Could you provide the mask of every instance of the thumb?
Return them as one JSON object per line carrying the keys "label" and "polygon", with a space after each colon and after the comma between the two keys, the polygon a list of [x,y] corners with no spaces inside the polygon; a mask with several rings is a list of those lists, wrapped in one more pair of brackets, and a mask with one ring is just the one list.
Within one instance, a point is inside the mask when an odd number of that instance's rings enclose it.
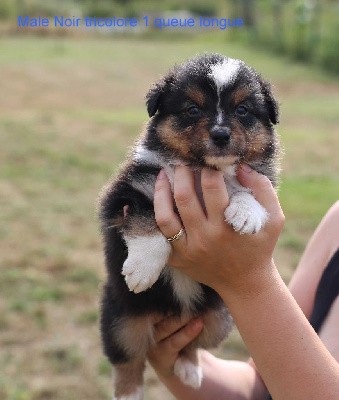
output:
{"label": "thumb", "polygon": [[277,194],[270,181],[266,176],[259,173],[252,169],[246,164],[242,164],[238,169],[237,176],[239,183],[243,186],[249,188],[252,192],[257,201],[267,210],[271,218],[278,217],[284,219],[283,213],[279,202]]}

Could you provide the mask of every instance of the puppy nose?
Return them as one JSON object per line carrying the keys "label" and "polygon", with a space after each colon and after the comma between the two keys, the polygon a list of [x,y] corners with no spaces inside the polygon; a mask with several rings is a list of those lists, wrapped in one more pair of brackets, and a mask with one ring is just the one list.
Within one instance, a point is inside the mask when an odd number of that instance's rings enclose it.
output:
{"label": "puppy nose", "polygon": [[210,134],[213,141],[216,145],[221,147],[222,146],[226,145],[229,141],[230,137],[230,129],[226,127],[217,126],[212,128]]}

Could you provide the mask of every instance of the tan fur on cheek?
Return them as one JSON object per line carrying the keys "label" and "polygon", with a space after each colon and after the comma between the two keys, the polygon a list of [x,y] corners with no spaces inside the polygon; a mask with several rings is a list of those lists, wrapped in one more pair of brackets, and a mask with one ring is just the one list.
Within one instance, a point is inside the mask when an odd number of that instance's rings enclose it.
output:
{"label": "tan fur on cheek", "polygon": [[203,141],[204,142],[208,142],[210,138],[210,133],[208,129],[208,126],[209,120],[206,118],[200,120],[196,128],[195,129],[195,140],[199,141],[199,142]]}
{"label": "tan fur on cheek", "polygon": [[208,141],[209,137],[209,133],[207,127],[208,119],[203,119],[201,120],[193,126],[188,127],[182,131],[178,131],[175,127],[175,122],[174,117],[169,117],[158,126],[158,133],[163,143],[168,147],[178,152],[180,157],[188,161],[195,161],[194,156],[202,146],[202,143]]}
{"label": "tan fur on cheek", "polygon": [[186,136],[176,130],[174,126],[174,117],[169,117],[158,125],[158,133],[162,140],[165,145],[170,148],[177,151],[183,158],[188,158],[190,151],[190,145],[189,141]]}
{"label": "tan fur on cheek", "polygon": [[270,132],[263,126],[259,123],[258,129],[256,129],[248,135],[247,151],[245,157],[245,161],[255,161],[262,158],[266,150],[272,145],[271,136]]}
{"label": "tan fur on cheek", "polygon": [[232,155],[241,156],[243,156],[248,150],[248,144],[247,139],[248,133],[244,127],[237,121],[233,119],[231,126],[232,126],[231,135],[231,139],[230,150]]}
{"label": "tan fur on cheek", "polygon": [[258,123],[248,131],[239,121],[235,120],[232,123],[232,133],[231,137],[232,147],[232,152],[237,154],[246,162],[256,161],[262,158],[266,150],[271,144],[271,133],[260,123]]}

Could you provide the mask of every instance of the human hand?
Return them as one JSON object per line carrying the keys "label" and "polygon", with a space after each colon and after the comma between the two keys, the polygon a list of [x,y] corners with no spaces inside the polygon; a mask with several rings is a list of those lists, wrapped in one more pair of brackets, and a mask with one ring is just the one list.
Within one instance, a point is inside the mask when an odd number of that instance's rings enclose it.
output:
{"label": "human hand", "polygon": [[178,357],[180,351],[192,341],[201,331],[203,327],[203,323],[201,318],[189,319],[179,319],[175,317],[167,317],[156,324],[154,333],[155,345],[151,347],[148,356],[150,363],[159,376],[164,379],[173,376],[174,365]]}
{"label": "human hand", "polygon": [[172,243],[172,253],[168,263],[173,267],[177,268],[194,279],[211,287],[218,292],[226,290],[243,290],[248,293],[249,288],[255,289],[254,284],[259,274],[263,274],[273,267],[272,254],[284,222],[284,217],[275,191],[268,178],[245,166],[238,168],[237,178],[242,185],[251,189],[254,196],[269,214],[269,220],[259,233],[242,235],[234,231],[232,227],[225,222],[224,212],[229,203],[229,199],[222,172],[208,169],[203,169],[201,173],[201,186],[205,209],[201,205],[195,190],[194,179],[194,174],[188,167],[178,166],[175,171],[174,178],[174,198],[180,217],[174,212],[174,204],[169,182],[164,172],[160,173],[156,183],[154,201],[155,215],[158,226],[167,238],[178,232],[184,224],[186,234]]}

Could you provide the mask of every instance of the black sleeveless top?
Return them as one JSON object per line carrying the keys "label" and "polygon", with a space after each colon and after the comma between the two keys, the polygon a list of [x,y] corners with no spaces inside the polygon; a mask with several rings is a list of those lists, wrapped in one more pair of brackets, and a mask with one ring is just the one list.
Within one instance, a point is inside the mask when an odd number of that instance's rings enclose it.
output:
{"label": "black sleeveless top", "polygon": [[[310,322],[315,331],[319,333],[322,325],[334,301],[339,294],[339,249],[338,248],[330,260],[321,277],[317,290],[315,297],[314,307],[310,318]],[[268,395],[265,400],[272,400],[272,396]]]}
{"label": "black sleeveless top", "polygon": [[319,333],[321,327],[330,309],[332,304],[336,298],[339,294],[339,248],[332,257],[328,265],[324,271],[320,280],[316,294],[314,306],[313,311],[310,318],[310,322],[315,331]]}

